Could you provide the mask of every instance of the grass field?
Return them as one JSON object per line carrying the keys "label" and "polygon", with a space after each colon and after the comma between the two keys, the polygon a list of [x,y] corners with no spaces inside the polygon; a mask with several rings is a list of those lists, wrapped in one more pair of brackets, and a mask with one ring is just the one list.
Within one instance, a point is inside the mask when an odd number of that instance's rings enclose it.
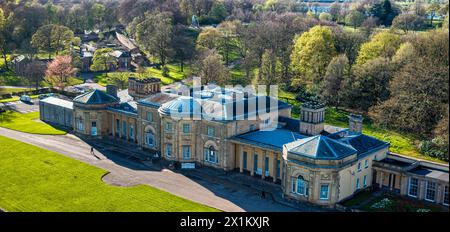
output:
{"label": "grass field", "polygon": [[0,88],[0,95],[13,93],[16,92],[21,92],[31,90],[33,89],[25,88]]}
{"label": "grass field", "polygon": [[101,169],[44,149],[0,136],[0,193],[0,207],[8,211],[110,211],[155,211],[159,212],[174,211],[217,211],[217,210],[176,196],[149,186],[121,187],[111,186],[105,183],[101,179],[107,172]]}
{"label": "grass field", "polygon": [[39,112],[35,112],[23,114],[11,111],[7,111],[0,114],[0,127],[2,127],[18,131],[34,134],[38,134],[59,135],[66,134],[66,132],[43,122],[37,121],[39,118]]}

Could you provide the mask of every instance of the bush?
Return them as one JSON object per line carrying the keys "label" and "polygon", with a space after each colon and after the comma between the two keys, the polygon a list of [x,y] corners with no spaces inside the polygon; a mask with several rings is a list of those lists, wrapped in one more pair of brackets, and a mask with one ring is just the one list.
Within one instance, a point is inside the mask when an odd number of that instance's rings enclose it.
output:
{"label": "bush", "polygon": [[169,68],[168,68],[165,66],[163,66],[162,71],[162,76],[167,77],[169,77]]}
{"label": "bush", "polygon": [[426,140],[421,142],[419,148],[420,152],[428,156],[432,157],[437,158],[444,161],[449,161],[448,152],[449,152],[448,145],[444,143],[439,139],[434,139],[432,140]]}

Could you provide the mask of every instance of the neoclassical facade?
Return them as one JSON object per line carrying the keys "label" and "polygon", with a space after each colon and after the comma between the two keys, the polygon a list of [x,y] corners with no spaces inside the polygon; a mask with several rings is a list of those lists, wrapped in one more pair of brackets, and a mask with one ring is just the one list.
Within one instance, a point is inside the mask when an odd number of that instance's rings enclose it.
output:
{"label": "neoclassical facade", "polygon": [[[212,88],[204,87],[198,90],[192,88],[185,94],[167,90],[161,91],[160,80],[155,78],[141,79],[129,78],[129,89],[118,92],[116,86],[107,86],[107,92],[95,90],[73,98],[73,127],[75,134],[125,142],[146,151],[152,157],[156,154],[166,160],[181,163],[184,168],[198,168],[206,166],[229,171],[233,170],[272,182],[280,185],[285,198],[328,206],[333,206],[338,202],[349,198],[355,193],[376,183],[376,173],[373,164],[385,160],[389,151],[389,143],[362,134],[362,117],[357,115],[349,115],[349,129],[325,125],[325,105],[317,103],[303,103],[301,109],[301,119],[291,118],[291,105],[268,96],[263,96],[245,92],[241,89]],[[49,112],[59,112],[51,109],[42,119],[51,122]],[[60,104],[60,101],[45,101],[41,104]],[[448,190],[448,180],[442,186]]]}

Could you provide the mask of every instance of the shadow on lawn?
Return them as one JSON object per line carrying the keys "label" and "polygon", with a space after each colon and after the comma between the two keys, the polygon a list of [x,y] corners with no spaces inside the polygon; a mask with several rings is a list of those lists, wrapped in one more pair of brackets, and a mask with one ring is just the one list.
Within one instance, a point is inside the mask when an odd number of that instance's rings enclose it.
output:
{"label": "shadow on lawn", "polygon": [[11,111],[8,111],[7,109],[7,111],[0,113],[0,124],[3,123],[10,123],[19,118],[17,114]]}

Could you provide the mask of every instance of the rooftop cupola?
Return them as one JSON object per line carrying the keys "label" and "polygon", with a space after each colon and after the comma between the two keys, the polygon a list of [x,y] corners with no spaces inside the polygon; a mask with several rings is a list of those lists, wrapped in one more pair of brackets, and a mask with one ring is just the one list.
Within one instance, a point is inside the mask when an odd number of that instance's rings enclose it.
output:
{"label": "rooftop cupola", "polygon": [[362,115],[356,114],[351,114],[348,116],[349,120],[349,131],[358,133],[362,133],[362,123],[363,119]]}
{"label": "rooftop cupola", "polygon": [[321,133],[324,129],[325,110],[325,106],[323,103],[317,102],[306,102],[301,105],[300,131],[301,134],[312,135],[317,135]]}
{"label": "rooftop cupola", "polygon": [[134,98],[134,100],[138,100],[160,92],[161,80],[157,78],[152,78],[138,79],[134,77],[129,77],[128,82],[128,94]]}

